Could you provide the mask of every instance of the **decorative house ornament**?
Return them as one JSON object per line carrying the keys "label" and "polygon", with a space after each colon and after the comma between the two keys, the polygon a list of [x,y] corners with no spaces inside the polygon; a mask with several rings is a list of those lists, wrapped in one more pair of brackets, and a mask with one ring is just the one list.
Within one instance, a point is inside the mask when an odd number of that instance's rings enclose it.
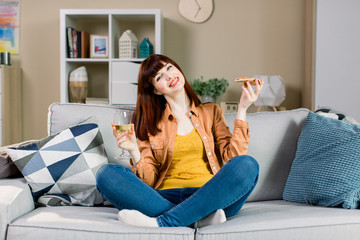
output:
{"label": "decorative house ornament", "polygon": [[144,38],[139,47],[139,58],[146,58],[150,55],[153,54],[153,46],[149,40],[149,38]]}
{"label": "decorative house ornament", "polygon": [[275,107],[279,107],[281,103],[285,100],[286,95],[285,88],[286,85],[284,80],[283,79],[280,75],[275,75],[265,76],[257,75],[253,78],[264,79],[264,83],[263,88],[257,100],[254,104],[256,106],[268,106],[272,107],[276,111]]}
{"label": "decorative house ornament", "polygon": [[86,97],[87,99],[88,87],[88,75],[85,66],[81,66],[70,73],[69,84],[69,98],[70,102],[75,103],[85,103]]}
{"label": "decorative house ornament", "polygon": [[121,36],[119,40],[119,58],[137,58],[138,56],[138,52],[137,48],[138,44],[138,40],[134,33],[130,30],[126,30]]}

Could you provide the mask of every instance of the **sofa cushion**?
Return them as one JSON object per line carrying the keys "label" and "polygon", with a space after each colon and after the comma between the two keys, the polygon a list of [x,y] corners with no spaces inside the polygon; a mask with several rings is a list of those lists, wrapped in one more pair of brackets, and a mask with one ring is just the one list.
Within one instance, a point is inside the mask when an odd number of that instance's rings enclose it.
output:
{"label": "sofa cushion", "polygon": [[196,240],[235,239],[264,239],[269,240],[290,239],[294,240],[323,239],[329,240],[348,239],[357,239],[360,233],[360,211],[356,210],[350,211],[346,209],[336,208],[330,208],[314,206],[277,200],[278,201],[267,201],[246,203],[238,214],[223,224],[204,227],[197,230],[196,235]]}
{"label": "sofa cushion", "polygon": [[[34,199],[49,205],[57,205],[62,203],[73,204],[88,205],[87,206],[103,202],[103,199],[97,189],[95,177],[97,170],[104,164],[108,162],[105,154],[102,137],[96,123],[96,118],[93,117],[79,124],[62,131],[54,135],[51,135],[43,139],[18,148],[9,148],[6,150],[17,167],[21,171],[31,188]],[[56,195],[59,195],[67,201],[51,201]],[[45,194],[45,198],[40,198]]]}
{"label": "sofa cushion", "polygon": [[319,115],[311,112],[308,117],[305,123],[299,139],[296,155],[285,187],[283,196],[285,200],[324,206],[340,206],[351,209],[359,207],[360,193],[360,126]]}
{"label": "sofa cushion", "polygon": [[115,105],[97,105],[81,104],[67,103],[63,104],[59,103],[54,103],[49,107],[48,122],[48,130],[49,134],[54,134],[92,116],[96,116],[98,120],[98,125],[101,133],[103,137],[105,149],[107,154],[108,160],[111,163],[120,164],[130,168],[129,159],[117,160],[116,157],[120,155],[123,151],[117,146],[112,130],[111,123],[113,120],[114,113],[118,108],[123,109],[132,110],[135,108],[131,106]]}
{"label": "sofa cushion", "polygon": [[[259,178],[257,185],[247,201],[276,200],[282,199],[283,190],[293,160],[295,156],[297,141],[304,123],[310,110],[304,109],[296,109],[294,110],[271,112],[265,112],[251,113],[247,114],[247,120],[249,124],[249,129],[250,139],[248,151],[248,155],[254,157],[258,162],[260,167]],[[225,113],[226,122],[232,131],[234,122],[236,117],[236,113]]]}
{"label": "sofa cushion", "polygon": [[97,240],[101,239],[114,240],[122,239],[137,240],[144,240],[142,239],[153,240],[163,239],[170,240],[193,240],[195,230],[187,227],[175,227],[158,228],[130,226],[119,222],[117,218],[118,211],[116,208],[102,207],[64,206],[59,207],[45,208],[38,208],[31,212],[15,220],[8,226],[7,239],[16,240],[53,239],[76,239]]}

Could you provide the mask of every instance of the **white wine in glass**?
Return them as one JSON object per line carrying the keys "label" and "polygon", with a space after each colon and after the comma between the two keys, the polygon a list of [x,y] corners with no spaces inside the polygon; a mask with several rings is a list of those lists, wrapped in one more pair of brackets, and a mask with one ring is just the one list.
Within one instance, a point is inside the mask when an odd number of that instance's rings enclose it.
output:
{"label": "white wine in glass", "polygon": [[[114,114],[114,123],[116,130],[119,133],[117,134],[122,134],[131,130],[131,116],[130,111],[126,110],[116,110]],[[129,156],[125,154],[124,150],[122,148],[122,152],[120,156],[119,156],[120,158],[129,157]]]}
{"label": "white wine in glass", "polygon": [[120,125],[115,124],[116,131],[120,134],[122,134],[126,132],[130,131],[131,127],[131,124],[118,124]]}

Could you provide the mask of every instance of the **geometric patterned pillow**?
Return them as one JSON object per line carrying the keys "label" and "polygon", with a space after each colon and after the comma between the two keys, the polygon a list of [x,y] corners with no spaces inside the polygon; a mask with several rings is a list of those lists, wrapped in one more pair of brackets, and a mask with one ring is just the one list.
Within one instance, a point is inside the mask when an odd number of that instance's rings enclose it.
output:
{"label": "geometric patterned pillow", "polygon": [[29,185],[31,189],[34,200],[42,205],[64,205],[62,204],[92,206],[96,204],[100,204],[104,201],[101,195],[97,190],[95,177],[97,172],[100,167],[108,162],[104,148],[104,143],[98,127],[96,117],[92,117],[87,120],[77,125],[64,130],[54,135],[49,136],[43,139],[18,148],[8,148],[6,151],[9,155],[16,166],[21,172]]}

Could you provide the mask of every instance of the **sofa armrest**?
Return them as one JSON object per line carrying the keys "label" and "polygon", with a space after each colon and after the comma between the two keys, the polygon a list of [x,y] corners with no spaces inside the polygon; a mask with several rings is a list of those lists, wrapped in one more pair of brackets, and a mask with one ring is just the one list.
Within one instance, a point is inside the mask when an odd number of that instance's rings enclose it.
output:
{"label": "sofa armrest", "polygon": [[8,225],[10,223],[15,219],[33,210],[35,207],[32,195],[29,187],[24,178],[16,178],[12,179],[0,179],[0,239],[5,239]]}
{"label": "sofa armrest", "polygon": [[6,152],[6,149],[10,147],[15,147],[15,148],[19,147],[24,146],[31,143],[35,141],[36,140],[28,140],[26,141],[10,145],[0,147],[0,179],[5,178],[12,177],[10,178],[18,177],[22,177],[22,175],[21,173],[12,161],[10,157]]}

